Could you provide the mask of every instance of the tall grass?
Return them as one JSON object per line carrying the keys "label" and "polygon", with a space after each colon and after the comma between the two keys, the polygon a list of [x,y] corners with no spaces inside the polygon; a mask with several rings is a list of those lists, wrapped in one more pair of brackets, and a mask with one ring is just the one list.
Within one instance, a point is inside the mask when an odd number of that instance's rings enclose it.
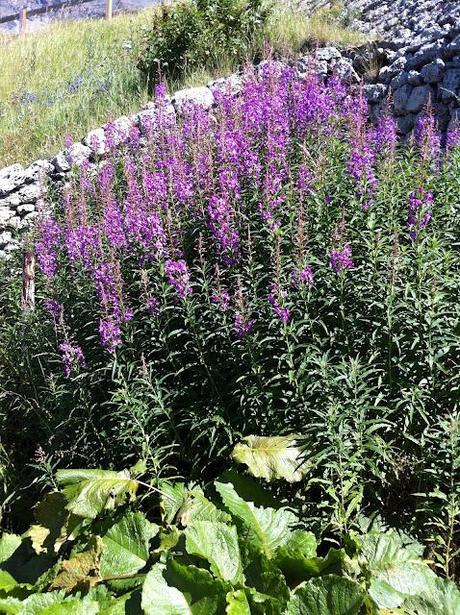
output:
{"label": "tall grass", "polygon": [[[110,21],[83,21],[51,24],[42,30],[22,38],[0,34],[0,167],[16,162],[27,163],[38,157],[48,157],[61,149],[66,133],[81,139],[87,131],[100,125],[111,118],[138,110],[148,97],[137,70],[137,45],[143,26],[147,26],[155,8],[137,13],[119,16]],[[267,44],[277,52],[290,55],[298,52],[306,40],[329,41],[346,44],[354,44],[363,40],[362,35],[341,25],[339,10],[323,11],[311,16],[289,4],[276,0],[266,33]],[[209,79],[225,75],[236,68],[234,58],[218,52],[219,63],[210,70],[206,65],[188,74],[180,81],[169,84],[171,89],[206,83]]]}

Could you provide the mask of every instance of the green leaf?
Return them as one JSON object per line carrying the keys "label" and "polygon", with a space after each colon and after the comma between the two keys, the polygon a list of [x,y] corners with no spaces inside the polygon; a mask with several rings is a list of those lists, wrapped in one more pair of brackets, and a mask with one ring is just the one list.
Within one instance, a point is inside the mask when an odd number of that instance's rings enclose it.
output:
{"label": "green leaf", "polygon": [[225,604],[225,596],[214,595],[205,597],[198,601],[192,604],[191,608],[193,615],[220,615],[223,611]]}
{"label": "green leaf", "polygon": [[8,592],[19,584],[17,582],[11,574],[4,570],[0,570],[0,591]]}
{"label": "green leaf", "polygon": [[243,582],[242,565],[238,541],[237,531],[235,526],[228,526],[221,522],[198,521],[185,529],[186,543],[186,549],[189,554],[198,556],[207,560],[210,564],[213,574],[225,581],[235,584]]}
{"label": "green leaf", "polygon": [[263,487],[259,481],[249,476],[238,473],[235,469],[230,469],[221,474],[218,479],[218,483],[231,483],[234,487],[239,496],[248,501],[252,501],[257,506],[269,507],[277,509],[282,507],[281,503],[277,500],[267,488]]}
{"label": "green leaf", "polygon": [[60,485],[64,486],[63,491],[68,503],[66,508],[76,516],[92,519],[96,518],[103,510],[111,510],[125,502],[127,498],[134,499],[139,484],[130,478],[129,472],[125,471],[119,472],[100,470],[58,470],[56,477]]}
{"label": "green leaf", "polygon": [[128,593],[118,598],[111,601],[110,604],[104,606],[100,611],[100,615],[142,615],[141,604],[141,594],[137,589],[136,591]]}
{"label": "green leaf", "polygon": [[291,586],[296,585],[312,577],[316,577],[327,574],[337,574],[341,572],[346,552],[342,549],[331,548],[325,557],[310,557],[308,553],[304,555],[297,549],[291,549],[287,546],[278,549],[275,559],[276,563],[283,572]]}
{"label": "green leaf", "polygon": [[169,587],[163,575],[165,568],[164,564],[155,564],[147,575],[145,579],[142,591],[142,600],[141,605],[146,615],[193,615],[191,608],[182,592],[173,587]]}
{"label": "green leaf", "polygon": [[219,595],[225,603],[225,595],[230,588],[229,584],[219,579],[215,579],[209,571],[191,564],[184,564],[170,557],[163,573],[163,575],[168,585],[175,587],[186,595],[191,597],[193,603],[200,601],[206,596]]}
{"label": "green leaf", "polygon": [[233,449],[232,457],[235,462],[246,464],[252,476],[269,480],[283,479],[289,482],[298,482],[303,478],[307,470],[306,464],[301,459],[301,449],[296,445],[299,436],[292,434],[285,436],[262,437],[251,435],[247,437]]}
{"label": "green leaf", "polygon": [[312,579],[303,583],[296,588],[289,601],[285,615],[358,615],[365,596],[364,590],[355,582],[347,578],[334,575],[331,575],[316,579]]}
{"label": "green leaf", "polygon": [[[243,571],[247,586],[254,590],[265,602],[270,598],[276,599],[277,604],[286,604],[289,597],[289,590],[284,576],[273,560],[268,559],[265,554],[250,543],[243,543],[241,547],[243,562]],[[251,596],[251,602],[256,599]]]}
{"label": "green leaf", "polygon": [[[407,562],[397,563],[380,572],[377,577],[373,578],[370,585],[369,593],[379,607],[384,608],[393,608],[401,606],[405,597],[410,596],[414,596],[424,592],[436,576],[434,572],[425,564],[420,562]],[[398,604],[398,596],[401,598]]]}
{"label": "green leaf", "polygon": [[22,602],[21,609],[17,612],[21,615],[41,615],[43,611],[53,605],[61,603],[65,600],[65,593],[62,591],[55,591],[51,592],[34,594],[32,595]]}
{"label": "green leaf", "polygon": [[162,493],[163,494],[160,499],[160,503],[162,512],[162,520],[167,524],[173,524],[177,514],[184,504],[188,496],[188,491],[185,485],[181,483],[172,484],[170,481],[161,481],[159,486]]}
{"label": "green leaf", "polygon": [[21,537],[17,535],[13,534],[3,533],[0,539],[0,565],[11,557],[11,556],[21,543]]}
{"label": "green leaf", "polygon": [[148,521],[141,512],[126,512],[119,521],[110,527],[102,538],[103,548],[100,564],[100,572],[103,578],[121,575],[133,575],[145,566],[149,557],[149,547],[151,539],[158,534],[159,527]]}
{"label": "green leaf", "polygon": [[226,615],[251,615],[249,604],[245,592],[242,590],[238,590],[231,592],[227,593],[226,600],[227,602]]}
{"label": "green leaf", "polygon": [[0,598],[0,612],[3,615],[15,615],[19,613],[23,605],[22,601],[15,598],[9,597],[7,598]]}
{"label": "green leaf", "polygon": [[71,599],[51,605],[44,609],[39,611],[39,615],[97,615],[99,612],[99,606],[97,602],[91,600]]}
{"label": "green leaf", "polygon": [[460,612],[460,592],[457,586],[453,582],[436,577],[431,579],[430,583],[426,586],[424,592],[417,596],[408,598],[403,604],[404,612],[408,615],[458,615]]}
{"label": "green leaf", "polygon": [[286,509],[258,508],[251,502],[247,502],[238,495],[234,487],[231,483],[222,483],[216,482],[215,486],[222,499],[224,504],[231,514],[239,519],[246,527],[249,531],[248,538],[254,545],[262,550],[269,558],[273,557],[275,551],[280,545],[284,544],[290,535],[290,527],[298,521],[296,516],[291,512]]}

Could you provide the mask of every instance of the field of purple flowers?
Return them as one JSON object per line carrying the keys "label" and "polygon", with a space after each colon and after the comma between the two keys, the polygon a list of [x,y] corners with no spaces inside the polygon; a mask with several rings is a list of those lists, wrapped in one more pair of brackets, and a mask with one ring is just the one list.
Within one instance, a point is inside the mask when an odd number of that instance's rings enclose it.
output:
{"label": "field of purple flowers", "polygon": [[[34,242],[40,268],[38,309],[27,323],[18,323],[15,282],[4,290],[2,339],[8,338],[8,362],[1,362],[4,446],[17,468],[40,448],[42,468],[88,464],[122,467],[142,456],[153,474],[201,479],[213,477],[225,467],[229,449],[245,434],[300,433],[310,470],[302,486],[289,494],[323,528],[346,531],[363,515],[376,512],[429,541],[433,558],[446,575],[454,575],[460,516],[458,410],[460,379],[460,255],[460,133],[453,129],[442,144],[429,108],[420,119],[412,141],[398,146],[394,121],[389,115],[370,126],[365,101],[359,89],[352,91],[333,78],[326,84],[274,61],[244,71],[239,95],[216,90],[217,107],[210,112],[190,103],[178,119],[172,114],[164,87],[156,88],[157,113],[144,137],[134,128],[122,142],[114,127],[108,159],[80,168],[71,185],[42,212]],[[17,421],[30,426],[16,434]]]}

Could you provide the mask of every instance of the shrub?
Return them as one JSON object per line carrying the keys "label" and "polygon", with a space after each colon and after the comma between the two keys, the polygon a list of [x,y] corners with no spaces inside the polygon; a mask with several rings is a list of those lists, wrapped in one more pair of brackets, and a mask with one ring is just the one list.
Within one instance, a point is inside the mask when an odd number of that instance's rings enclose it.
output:
{"label": "shrub", "polygon": [[138,65],[151,92],[155,83],[163,77],[178,79],[197,68],[212,70],[222,64],[222,58],[226,58],[235,65],[243,62],[261,53],[264,33],[264,25],[269,13],[264,0],[191,0],[162,7],[161,11],[153,14],[150,26],[144,31],[140,45]]}
{"label": "shrub", "polygon": [[[120,472],[91,469],[58,471],[56,475],[57,489],[47,494],[35,509],[36,522],[22,537],[5,533],[0,540],[0,609],[7,613],[137,613],[160,615],[174,613],[289,615],[306,612],[328,615],[370,613],[399,608],[398,612],[407,615],[426,613],[451,614],[460,609],[460,592],[452,582],[437,578],[421,556],[423,548],[410,537],[369,522],[347,535],[343,546],[322,545],[293,512],[276,501],[269,492],[246,477],[230,472],[204,489],[144,477],[142,464]],[[252,493],[250,501],[244,493]]]}
{"label": "shrub", "polygon": [[[15,468],[26,468],[40,444],[52,464],[79,467],[85,462],[117,468],[142,456],[153,475],[210,480],[226,467],[229,449],[246,434],[278,435],[290,432],[303,436],[304,454],[310,466],[303,486],[296,494],[307,516],[336,535],[346,533],[364,510],[379,510],[395,524],[433,537],[431,521],[438,520],[436,550],[439,563],[458,549],[458,515],[445,509],[442,497],[421,502],[415,493],[439,491],[454,506],[457,468],[453,446],[457,441],[445,426],[458,410],[459,348],[458,184],[460,157],[456,133],[451,133],[443,156],[431,114],[422,117],[413,143],[397,149],[394,121],[385,116],[375,128],[367,124],[367,107],[359,91],[350,91],[334,79],[324,85],[281,64],[268,62],[244,74],[240,97],[216,92],[216,107],[211,114],[192,104],[175,118],[160,87],[157,94],[157,111],[143,144],[134,129],[125,145],[117,145],[116,133],[109,140],[112,150],[100,165],[83,167],[52,211],[45,211],[37,226],[36,249],[42,272],[37,281],[37,311],[21,321],[16,302],[3,286],[1,379],[4,446]],[[18,447],[17,422],[23,426]]]}

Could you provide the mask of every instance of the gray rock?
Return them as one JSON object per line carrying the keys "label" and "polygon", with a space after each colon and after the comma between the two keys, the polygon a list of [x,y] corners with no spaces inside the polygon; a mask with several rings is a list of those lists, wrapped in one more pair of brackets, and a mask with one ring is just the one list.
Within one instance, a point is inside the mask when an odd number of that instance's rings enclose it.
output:
{"label": "gray rock", "polygon": [[196,87],[180,90],[175,93],[172,98],[172,104],[176,111],[180,113],[186,103],[192,103],[201,106],[206,109],[210,109],[214,104],[214,96],[211,90],[205,86]]}
{"label": "gray rock", "polygon": [[56,172],[61,173],[68,173],[73,166],[80,166],[91,157],[92,152],[91,148],[82,143],[76,142],[70,147],[58,153],[51,161]]}
{"label": "gray rock", "polygon": [[90,148],[92,154],[97,155],[104,155],[108,150],[105,134],[104,130],[100,127],[89,132],[86,136],[83,141],[84,145]]}
{"label": "gray rock", "polygon": [[15,164],[0,170],[0,197],[5,196],[13,191],[26,181],[26,174],[21,164]]}
{"label": "gray rock", "polygon": [[428,101],[433,95],[432,89],[427,85],[421,85],[413,88],[410,96],[406,104],[406,111],[410,113],[417,113],[422,110]]}
{"label": "gray rock", "polygon": [[399,134],[406,135],[411,132],[415,125],[415,115],[404,115],[406,116],[401,116],[396,119],[397,125],[397,131]]}
{"label": "gray rock", "polygon": [[368,85],[364,85],[363,89],[366,97],[369,102],[374,104],[382,101],[387,93],[387,87],[383,84],[372,84]]}
{"label": "gray rock", "polygon": [[344,58],[339,58],[335,63],[333,67],[333,73],[346,84],[355,84],[359,83],[360,79],[351,62]]}
{"label": "gray rock", "polygon": [[319,61],[324,61],[328,62],[333,59],[337,59],[341,58],[341,53],[334,47],[326,47],[316,50],[315,54],[315,58]]}
{"label": "gray rock", "polygon": [[2,231],[4,232],[0,232],[0,248],[4,250],[6,246],[13,241],[13,237],[11,232],[9,231]]}
{"label": "gray rock", "polygon": [[104,130],[105,139],[108,140],[109,135],[115,146],[119,144],[124,143],[128,140],[133,123],[131,119],[126,116],[121,116],[112,122],[105,125]]}
{"label": "gray rock", "polygon": [[23,186],[23,187],[15,193],[20,200],[20,204],[30,203],[34,203],[47,192],[46,185],[36,183]]}
{"label": "gray rock", "polygon": [[1,207],[0,208],[0,227],[4,226],[7,221],[14,216],[14,210],[8,207],[4,206],[3,206]]}
{"label": "gray rock", "polygon": [[22,222],[20,217],[18,216],[14,216],[10,218],[6,224],[6,228],[9,229],[15,230],[20,230],[22,226]]}
{"label": "gray rock", "polygon": [[408,83],[413,86],[417,86],[422,84],[423,82],[421,75],[417,71],[413,70],[408,71],[407,79]]}
{"label": "gray rock", "polygon": [[34,211],[35,211],[36,206],[32,203],[29,203],[18,206],[16,212],[21,216],[23,216]]}
{"label": "gray rock", "polygon": [[440,86],[441,98],[442,101],[445,102],[452,100],[457,100],[460,93],[460,69],[451,69],[447,70],[443,80]]}
{"label": "gray rock", "polygon": [[443,50],[443,45],[442,41],[436,41],[422,46],[418,52],[407,62],[407,68],[410,70],[414,69],[417,70],[426,64],[430,62],[435,60],[441,53],[442,48]]}
{"label": "gray rock", "polygon": [[406,113],[406,109],[407,103],[412,91],[412,86],[406,84],[397,89],[394,93],[393,98],[394,111],[396,115],[401,115]]}
{"label": "gray rock", "polygon": [[233,95],[237,95],[241,92],[243,85],[243,81],[241,76],[237,74],[233,74],[229,76],[212,81],[207,84],[207,87],[212,90],[216,90]]}
{"label": "gray rock", "polygon": [[410,74],[406,71],[402,71],[392,79],[390,85],[393,90],[395,90],[404,85],[408,83],[408,74]]}
{"label": "gray rock", "polygon": [[39,180],[44,180],[46,176],[51,175],[54,171],[54,166],[50,161],[46,160],[36,160],[28,167],[24,170],[27,180],[33,182]]}
{"label": "gray rock", "polygon": [[437,59],[430,63],[424,66],[421,70],[421,75],[425,83],[430,84],[440,82],[444,74],[445,64],[441,58],[437,58]]}

